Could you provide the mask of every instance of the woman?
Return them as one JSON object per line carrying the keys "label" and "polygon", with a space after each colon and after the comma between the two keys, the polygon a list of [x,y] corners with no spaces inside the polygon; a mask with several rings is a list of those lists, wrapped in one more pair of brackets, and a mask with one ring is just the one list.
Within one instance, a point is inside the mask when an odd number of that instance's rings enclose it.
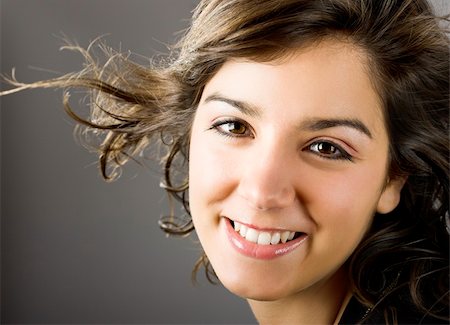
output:
{"label": "woman", "polygon": [[53,80],[24,85],[12,80],[17,90],[39,87],[92,87],[95,103],[89,120],[82,119],[72,112],[65,97],[66,108],[73,117],[103,139],[100,160],[103,176],[112,179],[118,175],[114,169],[140,153],[151,143],[162,143],[165,178],[164,189],[181,201],[192,219],[182,220],[173,217],[161,220],[161,228],[168,233],[184,235],[196,230],[205,253],[196,266],[204,265],[211,281],[215,275],[232,292],[247,299],[260,324],[447,323],[448,318],[448,135],[448,39],[426,1],[270,0],[201,1],[194,14],[192,24],[170,62],[150,69],[135,65],[119,54],[113,55],[105,66],[99,68],[89,53],[83,52],[89,64],[85,70]]}

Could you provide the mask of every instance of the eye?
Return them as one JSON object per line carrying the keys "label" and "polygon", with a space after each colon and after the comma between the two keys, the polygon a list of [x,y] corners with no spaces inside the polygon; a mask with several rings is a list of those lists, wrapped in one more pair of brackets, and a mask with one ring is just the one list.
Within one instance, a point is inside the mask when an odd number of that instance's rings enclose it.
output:
{"label": "eye", "polygon": [[250,128],[245,122],[238,120],[224,120],[226,121],[221,120],[223,121],[218,121],[214,123],[212,127],[209,129],[213,129],[215,130],[220,134],[225,136],[236,137],[241,137],[252,136]]}
{"label": "eye", "polygon": [[311,144],[306,149],[316,154],[323,158],[327,159],[342,160],[347,160],[352,161],[353,157],[349,154],[340,146],[332,142],[326,141],[320,140],[322,141],[317,141]]}

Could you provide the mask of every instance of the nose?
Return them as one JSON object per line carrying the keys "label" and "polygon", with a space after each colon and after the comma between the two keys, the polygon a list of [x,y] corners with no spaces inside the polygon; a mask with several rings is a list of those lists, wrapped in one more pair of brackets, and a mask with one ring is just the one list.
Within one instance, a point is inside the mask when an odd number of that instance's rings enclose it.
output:
{"label": "nose", "polygon": [[237,190],[238,194],[247,201],[249,205],[256,209],[261,210],[278,209],[287,207],[293,203],[296,195],[293,176],[295,166],[290,163],[291,157],[277,148],[271,149],[267,147],[259,149],[254,149],[245,162],[247,167],[243,168],[240,181]]}

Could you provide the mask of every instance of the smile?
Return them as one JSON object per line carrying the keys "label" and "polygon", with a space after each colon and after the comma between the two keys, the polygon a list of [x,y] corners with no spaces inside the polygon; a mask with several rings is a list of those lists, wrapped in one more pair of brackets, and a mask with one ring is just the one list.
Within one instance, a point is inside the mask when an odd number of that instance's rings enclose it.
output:
{"label": "smile", "polygon": [[246,256],[258,259],[272,259],[289,253],[304,245],[300,245],[309,237],[306,233],[286,230],[275,230],[271,231],[267,230],[259,230],[229,219],[227,218],[223,218],[228,239],[233,247],[240,253]]}
{"label": "smile", "polygon": [[256,243],[260,245],[275,245],[280,243],[285,243],[293,239],[297,233],[294,231],[275,231],[271,232],[267,231],[260,231],[253,228],[247,227],[247,226],[236,221],[232,222],[234,225],[234,230],[240,234],[245,239],[250,242]]}

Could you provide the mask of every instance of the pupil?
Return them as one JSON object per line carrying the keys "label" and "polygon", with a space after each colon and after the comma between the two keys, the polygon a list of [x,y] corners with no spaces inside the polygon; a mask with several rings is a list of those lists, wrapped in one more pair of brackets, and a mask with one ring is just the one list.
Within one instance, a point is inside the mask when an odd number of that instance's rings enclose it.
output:
{"label": "pupil", "polygon": [[245,132],[245,128],[241,123],[237,122],[233,122],[229,124],[230,132],[238,134],[243,134]]}
{"label": "pupil", "polygon": [[335,153],[336,149],[334,146],[328,143],[320,143],[318,147],[318,150],[323,153],[326,154],[331,154]]}

